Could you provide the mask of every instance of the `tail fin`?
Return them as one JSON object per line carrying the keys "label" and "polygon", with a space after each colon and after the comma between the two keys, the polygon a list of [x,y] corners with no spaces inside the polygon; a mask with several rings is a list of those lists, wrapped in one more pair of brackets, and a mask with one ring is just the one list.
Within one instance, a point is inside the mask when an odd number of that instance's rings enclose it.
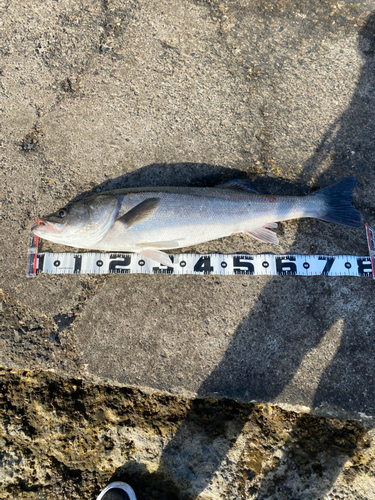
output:
{"label": "tail fin", "polygon": [[351,227],[361,227],[362,225],[360,213],[351,205],[353,198],[353,191],[357,184],[357,181],[354,176],[342,180],[332,185],[322,189],[313,194],[317,196],[323,197],[326,207],[326,212],[323,216],[319,216],[320,219],[331,222]]}

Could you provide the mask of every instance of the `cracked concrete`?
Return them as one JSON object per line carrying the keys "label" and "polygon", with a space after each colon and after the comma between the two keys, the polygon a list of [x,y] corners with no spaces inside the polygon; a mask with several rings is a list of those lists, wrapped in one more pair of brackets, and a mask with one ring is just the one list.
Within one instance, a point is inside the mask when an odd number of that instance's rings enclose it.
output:
{"label": "cracked concrete", "polygon": [[[3,242],[0,257],[1,319],[0,362],[6,369],[54,371],[58,377],[70,377],[91,384],[130,388],[171,398],[228,398],[244,405],[253,401],[277,406],[287,412],[309,412],[324,418],[356,419],[371,427],[375,414],[374,399],[373,280],[364,278],[346,278],[155,276],[39,276],[33,280],[25,277],[29,230],[38,215],[47,213],[82,195],[123,186],[168,185],[212,186],[237,177],[249,180],[262,193],[303,194],[353,174],[358,180],[354,201],[364,220],[375,226],[373,167],[375,158],[374,139],[375,2],[366,0],[355,3],[344,1],[272,2],[239,0],[217,1],[65,1],[62,5],[51,0],[42,3],[10,1],[1,2],[0,37],[0,222]],[[185,251],[208,252],[368,254],[364,231],[311,220],[284,223],[277,229],[281,246],[274,248],[241,235],[203,244]],[[209,474],[200,487],[198,481],[178,494],[200,495],[210,481]],[[221,465],[234,449],[229,439],[217,456]],[[177,446],[185,432],[183,422],[165,453]],[[262,498],[261,493],[245,491],[233,498]],[[329,494],[335,481],[328,481],[316,495]],[[288,484],[282,490],[267,495],[287,499]],[[344,494],[345,498],[369,498],[358,491]],[[299,498],[308,498],[308,492],[293,492]],[[209,498],[220,498],[219,487]],[[43,249],[58,249],[45,242]],[[211,480],[219,465],[212,465]]]}

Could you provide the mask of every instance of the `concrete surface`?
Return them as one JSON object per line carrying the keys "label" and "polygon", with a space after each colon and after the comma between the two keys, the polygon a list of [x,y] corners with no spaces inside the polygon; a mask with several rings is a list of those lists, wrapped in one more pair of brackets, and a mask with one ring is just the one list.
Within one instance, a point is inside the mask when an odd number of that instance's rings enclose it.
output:
{"label": "concrete surface", "polygon": [[[310,1],[301,3],[290,1],[127,1],[5,2],[0,3],[0,163],[0,214],[2,249],[0,256],[1,317],[0,362],[6,369],[54,370],[57,374],[97,384],[130,387],[187,398],[230,398],[245,404],[253,401],[274,404],[285,409],[372,423],[375,413],[374,375],[375,343],[373,335],[374,282],[369,278],[227,277],[121,276],[39,276],[33,280],[25,277],[29,229],[38,215],[48,213],[81,194],[125,186],[164,185],[213,185],[237,177],[248,179],[262,193],[303,194],[353,174],[359,182],[354,201],[364,220],[375,226],[374,191],[374,139],[375,1]],[[368,254],[364,231],[316,221],[282,223],[277,231],[281,242],[277,249],[240,235],[188,249],[195,252],[246,252]]]}

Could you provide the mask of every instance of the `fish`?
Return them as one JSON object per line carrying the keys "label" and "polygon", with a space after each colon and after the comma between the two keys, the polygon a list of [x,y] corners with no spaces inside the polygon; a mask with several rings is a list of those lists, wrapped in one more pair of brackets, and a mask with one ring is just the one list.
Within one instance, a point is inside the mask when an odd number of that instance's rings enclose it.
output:
{"label": "fish", "polygon": [[40,224],[32,226],[32,233],[49,241],[82,249],[93,249],[102,251],[135,252],[160,264],[173,265],[169,256],[165,251],[199,244],[238,233],[244,233],[262,242],[273,244],[279,244],[278,236],[271,230],[277,227],[277,222],[303,218],[312,218],[356,228],[362,226],[360,214],[352,204],[353,191],[357,184],[355,177],[349,177],[309,195],[301,196],[276,196],[259,194],[251,185],[239,179],[235,179],[215,187],[148,187],[126,188],[100,193],[73,203],[45,217],[40,218]]}

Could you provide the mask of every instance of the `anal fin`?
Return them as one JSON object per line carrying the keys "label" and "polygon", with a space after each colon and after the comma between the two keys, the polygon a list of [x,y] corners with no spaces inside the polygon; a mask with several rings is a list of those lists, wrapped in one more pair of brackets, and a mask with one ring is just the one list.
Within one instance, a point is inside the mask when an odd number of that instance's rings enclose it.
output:
{"label": "anal fin", "polygon": [[245,231],[246,234],[248,234],[259,241],[266,243],[275,244],[279,244],[279,240],[276,234],[268,229],[266,228],[269,227],[275,228],[274,223],[271,223],[261,227],[257,228],[250,231]]}

